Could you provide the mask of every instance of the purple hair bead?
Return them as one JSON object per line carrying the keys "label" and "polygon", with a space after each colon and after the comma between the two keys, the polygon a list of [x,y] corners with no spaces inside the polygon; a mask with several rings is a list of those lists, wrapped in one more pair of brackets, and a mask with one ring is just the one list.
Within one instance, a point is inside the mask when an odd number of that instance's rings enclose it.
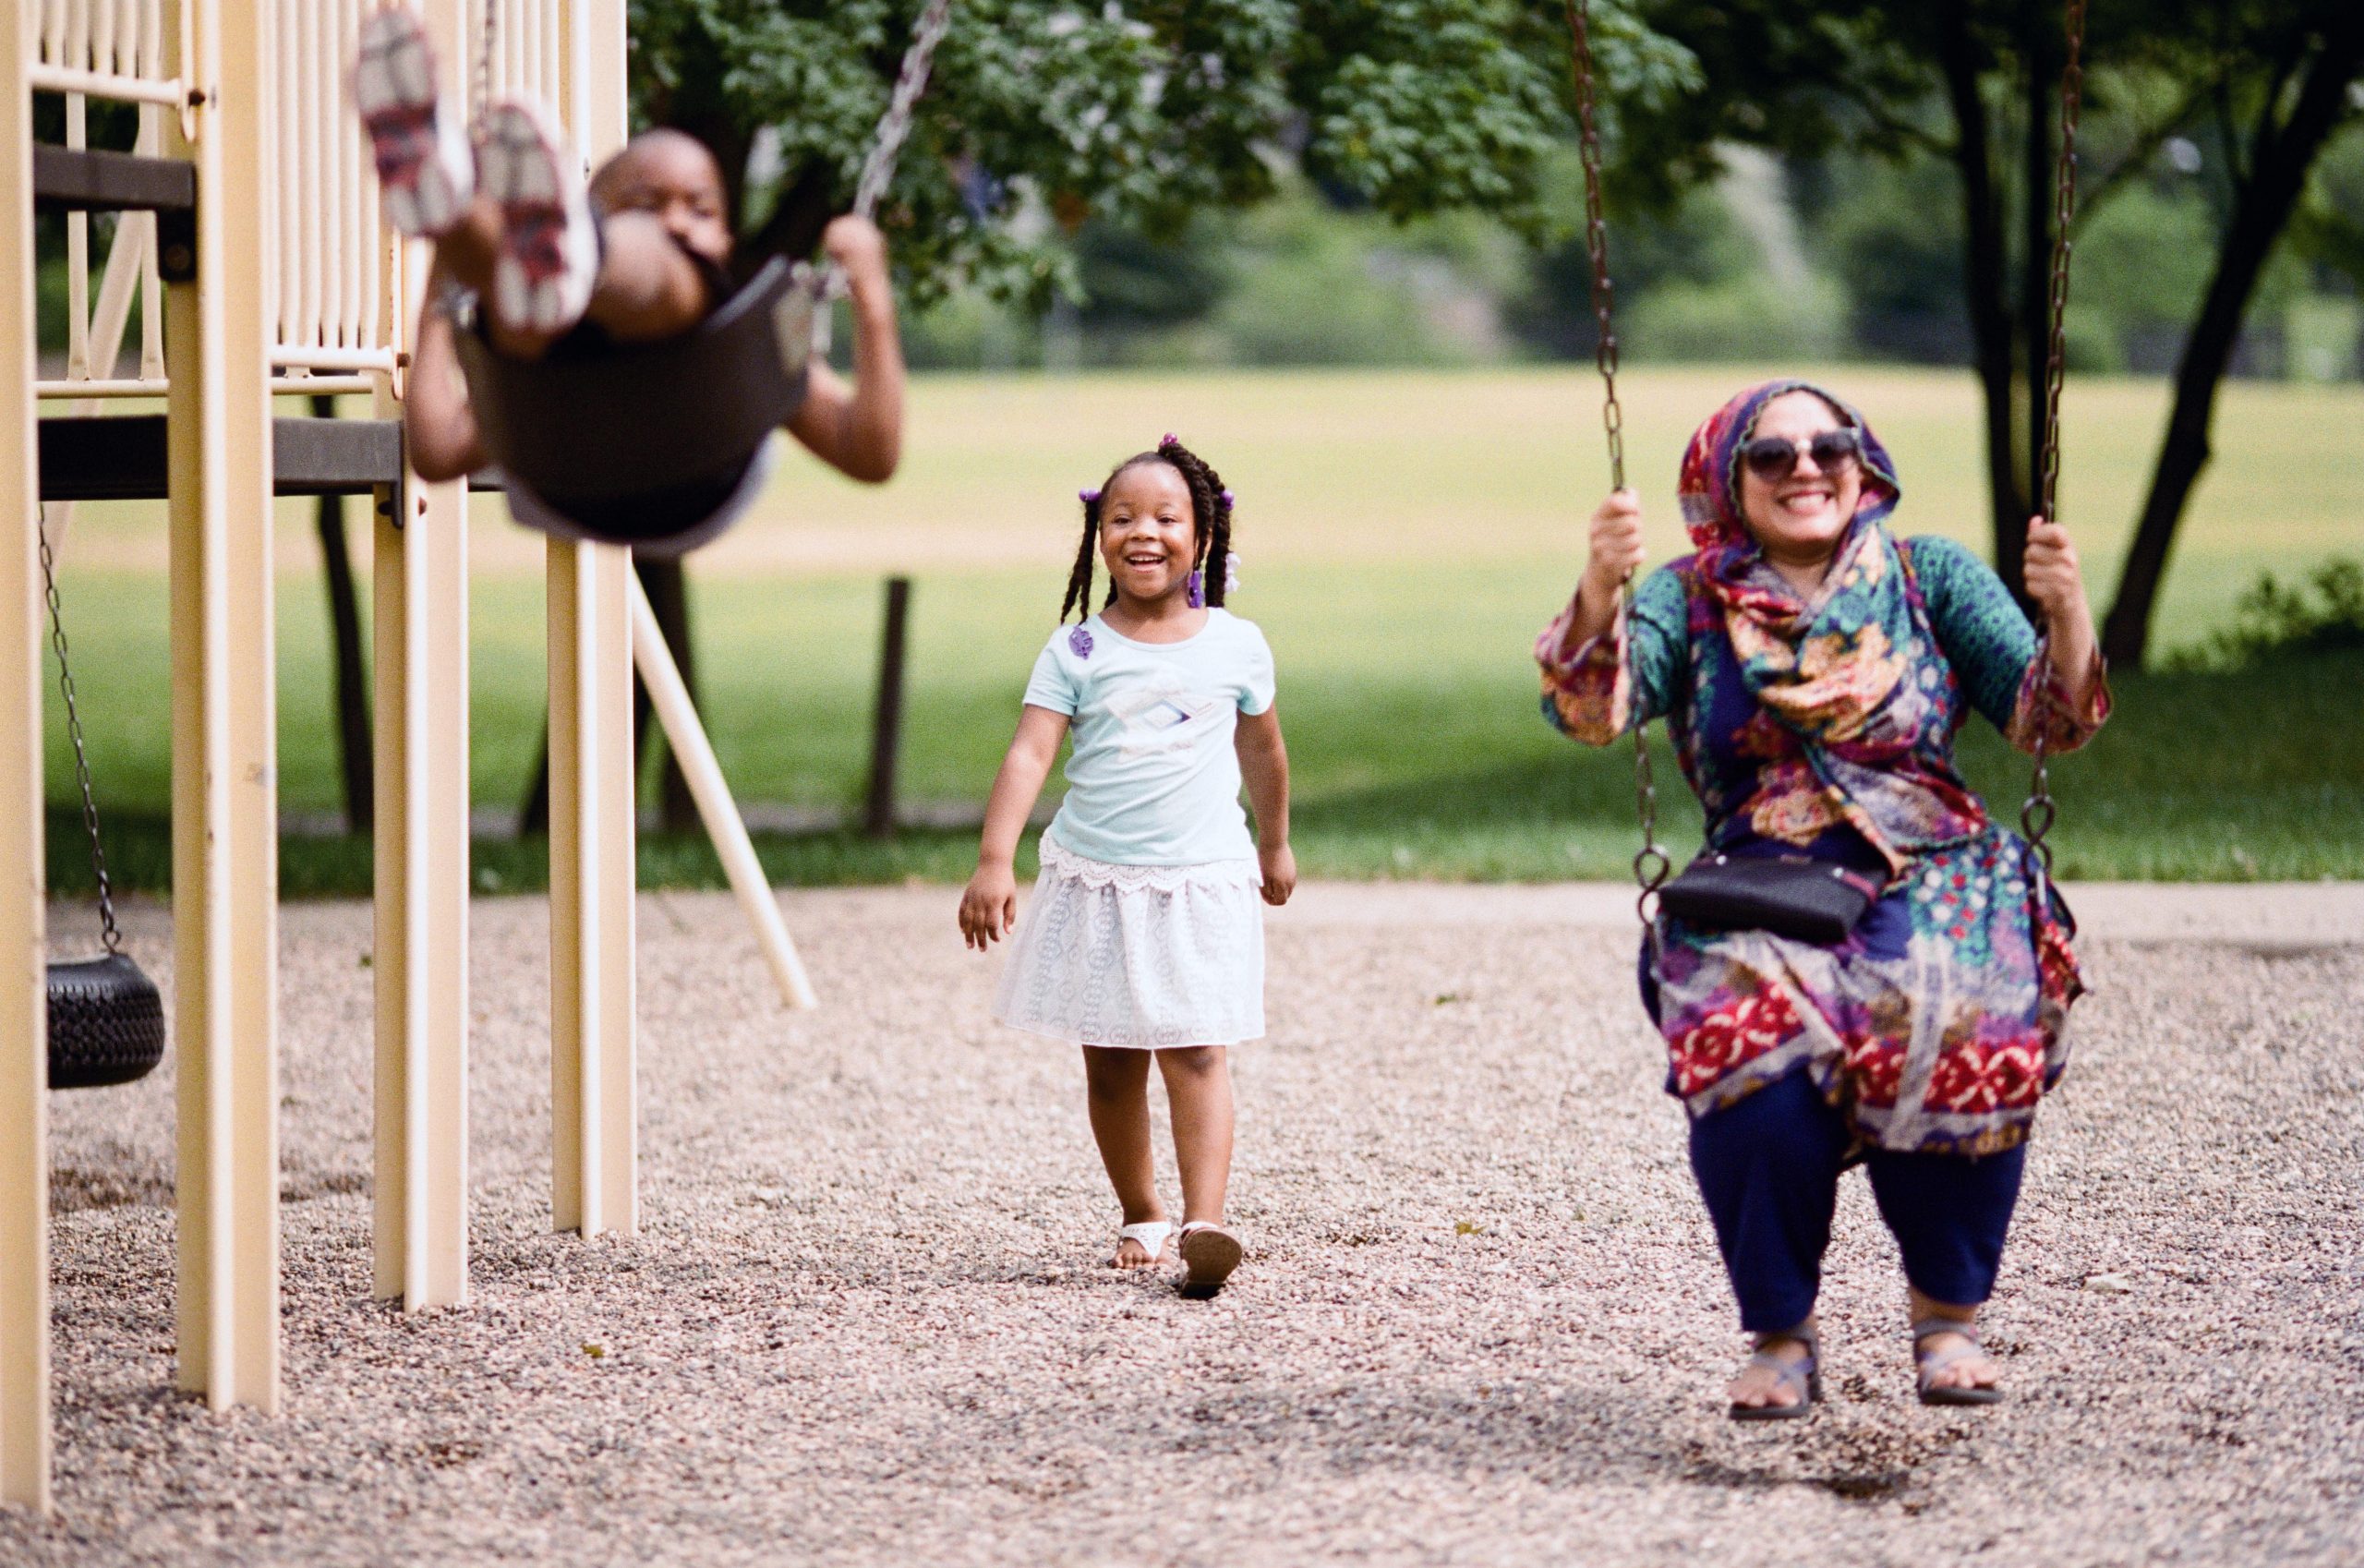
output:
{"label": "purple hair bead", "polygon": [[1072,652],[1079,659],[1089,659],[1093,648],[1093,640],[1087,627],[1079,623],[1069,633],[1067,642]]}
{"label": "purple hair bead", "polygon": [[1190,608],[1201,608],[1205,605],[1204,591],[1204,576],[1201,571],[1194,570],[1188,574],[1187,591],[1187,602]]}
{"label": "purple hair bead", "polygon": [[1172,432],[1167,432],[1161,438],[1160,446],[1178,443],[1177,437]]}
{"label": "purple hair bead", "polygon": [[1079,501],[1087,505],[1096,503],[1104,493],[1098,488],[1087,488],[1078,491]]}
{"label": "purple hair bead", "polygon": [[1233,491],[1225,488],[1221,493],[1220,498],[1223,504],[1228,508],[1236,505],[1236,499]]}

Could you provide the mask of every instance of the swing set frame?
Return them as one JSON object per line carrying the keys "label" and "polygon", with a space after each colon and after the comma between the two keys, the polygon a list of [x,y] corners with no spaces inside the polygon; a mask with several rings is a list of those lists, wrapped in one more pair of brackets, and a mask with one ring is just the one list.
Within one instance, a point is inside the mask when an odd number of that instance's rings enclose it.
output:
{"label": "swing set frame", "polygon": [[[20,0],[0,24],[0,511],[17,525],[0,546],[0,817],[24,826],[0,840],[0,1501],[46,1510],[51,1497],[42,529],[44,503],[60,553],[72,501],[156,497],[168,502],[173,735],[173,1040],[177,1049],[177,1381],[212,1406],[280,1407],[274,497],[361,492],[373,497],[376,837],[374,1293],[413,1309],[463,1302],[467,1291],[468,573],[465,483],[424,484],[403,460],[400,416],[427,253],[383,225],[368,153],[343,89],[362,17],[382,0]],[[623,549],[549,542],[552,1225],[585,1235],[636,1230],[633,675],[636,663],[787,1001],[811,1007],[812,990]],[[545,101],[588,161],[620,148],[627,132],[624,0],[416,0],[438,39],[490,38],[488,5],[504,13],[480,89]],[[67,212],[70,347],[64,378],[40,380],[34,306],[36,210]],[[86,146],[89,99],[139,105],[139,140],[129,154]],[[276,416],[277,397],[366,393],[375,417],[336,421]],[[91,211],[121,212],[95,303],[88,288]],[[35,143],[33,94],[64,96],[66,145]],[[140,304],[137,373],[116,373],[133,299]],[[160,398],[163,415],[100,416],[111,399]],[[456,49],[443,63],[447,93],[469,90]]]}

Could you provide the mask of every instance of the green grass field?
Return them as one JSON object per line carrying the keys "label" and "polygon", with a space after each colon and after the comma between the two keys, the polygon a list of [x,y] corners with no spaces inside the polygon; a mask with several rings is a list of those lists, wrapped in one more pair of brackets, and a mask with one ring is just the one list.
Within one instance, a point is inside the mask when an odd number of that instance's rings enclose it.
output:
{"label": "green grass field", "polygon": [[[1303,373],[923,380],[914,387],[909,461],[893,486],[866,491],[791,460],[756,518],[694,564],[694,633],[709,728],[742,801],[850,806],[861,790],[884,573],[916,580],[904,795],[914,802],[981,802],[1009,732],[1026,671],[1050,624],[1075,539],[1074,490],[1171,428],[1208,453],[1238,493],[1245,585],[1233,608],[1262,623],[1275,646],[1296,775],[1300,859],[1315,875],[1530,878],[1619,874],[1633,847],[1630,753],[1583,753],[1539,722],[1527,645],[1574,581],[1585,515],[1606,484],[1595,382],[1573,369],[1458,373]],[[2364,875],[2364,662],[2327,659],[2239,675],[2120,674],[2118,719],[2093,749],[2057,767],[2069,874],[2182,878]],[[2364,551],[2364,469],[2340,449],[2364,423],[2364,389],[2238,384],[2226,392],[2212,468],[2186,525],[2161,612],[2162,650],[2204,637],[2261,569],[2293,575],[2333,553]],[[169,760],[161,507],[84,507],[74,520],[63,585],[99,781],[125,881],[161,882]],[[543,685],[539,548],[486,501],[474,518],[473,772],[478,805],[513,805],[536,753]],[[1907,495],[1898,526],[1984,541],[1972,384],[1958,374],[1847,369],[1828,379],[1862,405],[1895,454]],[[2165,391],[2153,382],[2100,380],[2071,385],[2063,503],[2103,603],[2155,442]],[[337,804],[323,608],[308,504],[280,511],[281,794],[290,811],[326,812]],[[1748,373],[1695,368],[1625,377],[1629,461],[1666,553],[1676,550],[1672,473],[1687,429]],[[935,833],[881,847],[829,836],[766,840],[762,849],[781,881],[961,875],[974,851],[968,834]],[[291,841],[284,879],[298,893],[366,887],[366,844]],[[532,886],[541,874],[535,846],[480,845],[479,886]],[[703,845],[649,841],[644,875],[671,883],[716,875]],[[1969,765],[2001,809],[2025,783],[1992,736],[1972,734]],[[1677,848],[1696,843],[1696,814],[1660,743],[1661,796]],[[72,819],[54,817],[50,857],[62,887],[83,879]],[[53,805],[72,802],[70,760],[54,701],[49,761]]]}

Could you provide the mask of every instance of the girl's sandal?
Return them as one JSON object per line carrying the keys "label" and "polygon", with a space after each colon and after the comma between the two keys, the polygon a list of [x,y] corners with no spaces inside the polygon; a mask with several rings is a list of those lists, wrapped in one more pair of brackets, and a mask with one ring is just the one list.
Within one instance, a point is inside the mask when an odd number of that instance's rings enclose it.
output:
{"label": "girl's sandal", "polygon": [[1179,1249],[1187,1272],[1179,1293],[1188,1299],[1207,1299],[1216,1295],[1242,1260],[1244,1248],[1236,1236],[1222,1225],[1200,1220],[1182,1226]]}
{"label": "girl's sandal", "polygon": [[[1935,1385],[1933,1380],[1946,1369],[1973,1357],[1984,1355],[1973,1322],[1933,1316],[1912,1323],[1910,1330],[1913,1341],[1919,1399],[1925,1405],[1983,1405],[2001,1402],[2004,1393],[1996,1386]],[[1924,1340],[1947,1333],[1960,1335],[1966,1343],[1931,1353],[1921,1348]]]}
{"label": "girl's sandal", "polygon": [[[1791,1403],[1754,1405],[1732,1402],[1728,1408],[1729,1418],[1739,1423],[1807,1418],[1824,1396],[1819,1371],[1818,1332],[1809,1326],[1758,1337],[1759,1347],[1746,1365],[1769,1367],[1777,1373],[1777,1388],[1794,1389],[1798,1397]],[[1804,1345],[1806,1353],[1803,1360],[1791,1360],[1760,1347],[1768,1340],[1793,1340]]]}
{"label": "girl's sandal", "polygon": [[[1171,1223],[1163,1219],[1123,1225],[1118,1230],[1119,1254],[1124,1241],[1131,1240],[1140,1247],[1150,1260],[1141,1268],[1153,1268],[1164,1260],[1167,1242],[1175,1228]],[[1122,1268],[1113,1257],[1110,1263],[1111,1268]]]}

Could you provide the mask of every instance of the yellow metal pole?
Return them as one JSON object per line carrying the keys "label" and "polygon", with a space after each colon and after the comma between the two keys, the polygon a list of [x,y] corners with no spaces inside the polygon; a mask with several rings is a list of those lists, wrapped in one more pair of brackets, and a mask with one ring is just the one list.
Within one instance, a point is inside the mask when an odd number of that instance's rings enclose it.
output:
{"label": "yellow metal pole", "polygon": [[[628,606],[629,556],[622,549],[553,541],[549,547],[552,966],[553,1212],[555,1226],[588,1234],[637,1229],[634,975],[635,808],[632,748],[632,653]],[[567,48],[561,98],[572,137],[593,163],[621,145],[626,134],[623,0],[568,0],[561,13]]]}
{"label": "yellow metal pole", "polygon": [[268,32],[277,6],[269,1],[183,0],[184,76],[203,98],[192,115],[193,141],[175,131],[170,151],[198,166],[197,282],[170,287],[167,307],[174,721],[174,856],[178,1116],[180,1381],[218,1409],[243,1403],[275,1412],[279,1403],[276,1007],[276,833],[270,375],[274,109]]}
{"label": "yellow metal pole", "polygon": [[50,1451],[43,819],[39,579],[36,534],[39,502],[34,389],[36,371],[30,66],[36,54],[35,7],[12,5],[0,30],[0,818],[21,825],[0,838],[0,1501],[46,1512],[50,1502]]}
{"label": "yellow metal pole", "polygon": [[[467,522],[464,483],[428,486],[413,475],[401,493],[384,497],[375,523],[376,770],[377,1019],[375,1293],[415,1309],[462,1303],[467,1285],[466,1144],[468,776]],[[408,284],[392,290],[382,318],[405,324],[415,320],[428,259],[420,246],[387,276]],[[426,14],[431,34],[440,40],[464,36],[463,0],[438,0]],[[465,99],[467,52],[449,46],[441,54],[445,92]],[[397,417],[401,408],[388,384],[377,399],[380,417]]]}

